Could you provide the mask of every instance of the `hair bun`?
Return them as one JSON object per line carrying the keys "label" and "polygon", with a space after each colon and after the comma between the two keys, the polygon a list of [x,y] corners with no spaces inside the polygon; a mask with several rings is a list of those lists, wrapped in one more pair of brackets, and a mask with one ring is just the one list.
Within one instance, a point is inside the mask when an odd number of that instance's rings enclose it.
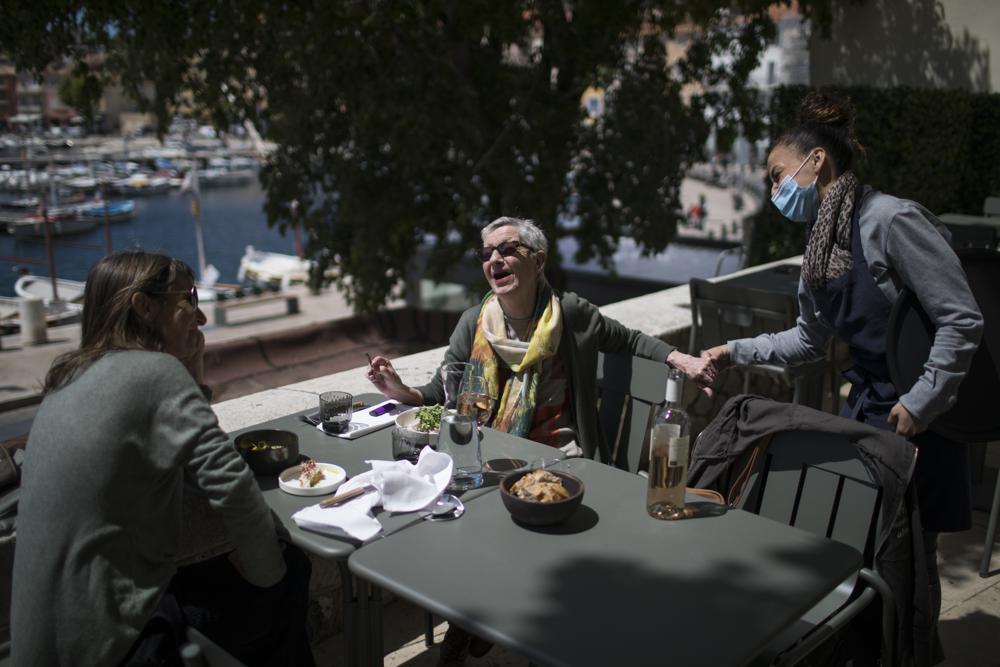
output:
{"label": "hair bun", "polygon": [[849,99],[836,97],[821,93],[814,92],[807,95],[800,104],[798,114],[798,119],[801,124],[816,124],[832,126],[851,130],[854,114]]}

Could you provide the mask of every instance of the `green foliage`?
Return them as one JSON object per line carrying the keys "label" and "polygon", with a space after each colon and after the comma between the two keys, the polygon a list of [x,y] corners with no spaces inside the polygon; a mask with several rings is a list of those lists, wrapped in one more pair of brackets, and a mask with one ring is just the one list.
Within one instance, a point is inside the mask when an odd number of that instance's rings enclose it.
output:
{"label": "green foliage", "polygon": [[[1000,170],[994,157],[1000,152],[1000,94],[970,93],[965,91],[902,88],[841,87],[828,89],[832,93],[850,98],[856,113],[854,135],[864,148],[864,155],[854,168],[860,180],[883,192],[916,201],[935,213],[957,212],[978,215],[987,196],[1000,194]],[[755,220],[748,262],[758,263],[801,253],[804,246],[803,229],[785,220],[767,202]],[[772,138],[795,124],[799,102],[812,88],[800,86],[778,88],[772,97],[768,121]]]}
{"label": "green foliage", "polygon": [[[339,285],[359,311],[377,310],[406,273],[418,245],[431,239],[429,277],[439,277],[468,256],[482,225],[498,215],[530,216],[546,231],[554,250],[559,237],[573,233],[579,240],[579,258],[612,256],[621,235],[631,235],[649,252],[662,249],[676,232],[679,181],[713,126],[723,144],[740,127],[752,137],[759,131],[757,97],[745,81],[775,29],[768,15],[769,0],[646,0],[541,2],[536,0],[379,0],[272,2],[261,0],[177,0],[166,4],[141,0],[37,0],[0,7],[0,46],[19,66],[39,70],[56,59],[96,48],[107,54],[106,69],[166,127],[179,99],[189,98],[221,127],[249,119],[279,148],[261,173],[269,222],[282,228],[299,223],[308,234],[307,250],[324,268],[338,268]],[[585,124],[580,97],[591,84],[607,89],[606,115],[595,123]],[[683,25],[687,55],[668,64],[665,43]],[[806,12],[828,1],[798,2]],[[153,98],[142,97],[144,83],[153,82]],[[578,215],[579,225],[561,225],[559,220]],[[548,265],[558,273],[559,258],[555,249]]]}
{"label": "green foliage", "polygon": [[60,98],[63,103],[79,112],[87,121],[88,125],[93,122],[95,106],[99,102],[103,89],[103,82],[85,65],[79,64],[72,74],[64,77],[59,83],[58,92]]}

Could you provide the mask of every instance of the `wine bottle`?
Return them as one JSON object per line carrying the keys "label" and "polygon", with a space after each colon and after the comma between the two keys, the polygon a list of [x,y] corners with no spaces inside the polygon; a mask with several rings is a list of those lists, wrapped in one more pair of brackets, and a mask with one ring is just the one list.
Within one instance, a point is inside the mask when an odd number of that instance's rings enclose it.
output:
{"label": "wine bottle", "polygon": [[655,518],[669,520],[684,518],[685,498],[689,450],[689,416],[680,406],[683,376],[677,369],[671,369],[669,373],[664,406],[655,417],[650,436],[650,458],[648,474],[648,487],[646,503],[647,512]]}

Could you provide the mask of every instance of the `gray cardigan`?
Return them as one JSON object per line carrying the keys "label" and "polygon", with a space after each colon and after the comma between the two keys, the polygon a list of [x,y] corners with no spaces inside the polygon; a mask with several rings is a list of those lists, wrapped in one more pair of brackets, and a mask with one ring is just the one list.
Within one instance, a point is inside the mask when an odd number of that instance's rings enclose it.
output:
{"label": "gray cardigan", "polygon": [[[559,353],[568,377],[568,384],[572,397],[572,419],[577,435],[577,443],[589,458],[599,451],[604,461],[610,460],[610,454],[598,428],[597,415],[597,390],[596,385],[598,353],[624,353],[663,362],[675,348],[660,340],[626,327],[615,320],[603,316],[597,307],[572,292],[559,295],[563,318],[563,332],[559,346]],[[481,306],[474,306],[464,312],[450,339],[443,363],[469,361]],[[430,383],[417,388],[423,397],[424,404],[444,403],[444,392],[440,377],[436,374]]]}
{"label": "gray cardigan", "polygon": [[[904,285],[912,290],[938,328],[924,371],[912,387],[899,387],[900,401],[912,415],[927,424],[954,405],[958,388],[968,369],[981,339],[983,320],[958,259],[948,242],[950,235],[937,218],[917,203],[873,191],[864,199],[859,220],[862,250],[874,280],[891,305],[895,304]],[[801,280],[798,292],[800,313],[794,329],[729,342],[734,364],[774,363],[794,364],[822,357],[833,330],[819,313],[809,290]]]}
{"label": "gray cardigan", "polygon": [[130,351],[107,354],[67,385],[44,398],[31,430],[23,471],[12,593],[12,658],[15,665],[113,665],[120,662],[140,633],[174,574],[183,516],[181,506],[185,480],[202,490],[224,521],[246,579],[258,586],[272,586],[284,575],[284,563],[270,512],[251,473],[227,437],[191,375],[174,357],[163,353]]}

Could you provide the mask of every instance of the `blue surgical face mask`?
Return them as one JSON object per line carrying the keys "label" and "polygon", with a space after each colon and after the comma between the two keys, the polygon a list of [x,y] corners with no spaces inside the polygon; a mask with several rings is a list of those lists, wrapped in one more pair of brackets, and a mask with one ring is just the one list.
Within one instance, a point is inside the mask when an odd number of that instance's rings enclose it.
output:
{"label": "blue surgical face mask", "polygon": [[775,193],[771,198],[773,204],[783,216],[795,222],[808,223],[816,219],[818,212],[818,194],[815,178],[808,186],[801,186],[793,179],[810,159],[811,153],[799,166],[793,174],[784,177]]}

